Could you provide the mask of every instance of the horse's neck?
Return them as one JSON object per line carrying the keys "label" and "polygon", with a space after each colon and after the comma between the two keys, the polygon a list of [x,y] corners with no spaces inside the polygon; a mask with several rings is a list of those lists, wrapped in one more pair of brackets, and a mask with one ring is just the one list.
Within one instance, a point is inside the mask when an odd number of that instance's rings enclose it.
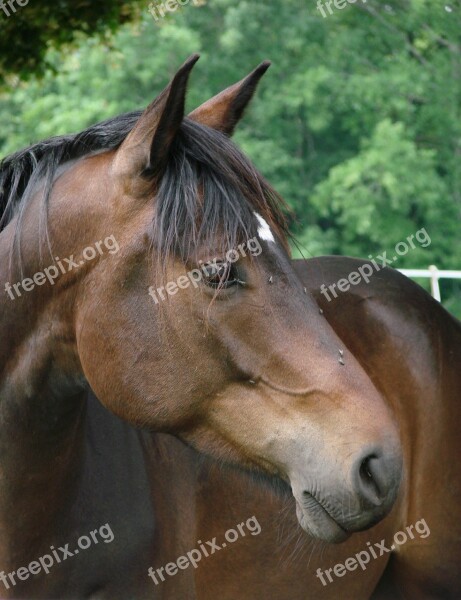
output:
{"label": "horse's neck", "polygon": [[[91,393],[88,400],[85,434],[85,458],[80,491],[75,503],[73,514],[79,517],[78,526],[81,533],[109,522],[116,540],[124,554],[124,565],[132,563],[130,570],[137,569],[148,583],[150,597],[154,592],[154,586],[146,574],[150,566],[161,567],[195,547],[197,540],[196,522],[197,454],[171,435],[153,434],[138,430],[109,412]],[[174,587],[174,595],[165,597],[175,597],[190,598],[195,585],[193,571],[189,570],[180,580],[172,580],[165,585]]]}
{"label": "horse's neck", "polygon": [[[71,335],[71,321],[67,319],[64,308],[60,310],[46,300],[47,291],[40,288],[11,299],[4,288],[19,271],[9,269],[10,250],[14,226],[13,222],[0,236],[0,457],[0,537],[3,541],[0,550],[0,558],[6,562],[14,559],[16,540],[22,545],[27,542],[32,549],[61,507],[66,490],[70,489],[79,460],[85,391],[85,383],[78,371],[77,360],[69,342]],[[29,277],[33,274],[34,264],[28,264],[26,257],[25,268]],[[21,515],[19,519],[11,519],[11,514]]]}
{"label": "horse's neck", "polygon": [[[56,530],[56,519],[72,494],[80,470],[83,442],[84,393],[75,393],[66,398],[61,395],[68,385],[58,374],[51,373],[45,367],[47,354],[40,355],[40,343],[27,342],[32,348],[28,356],[19,355],[7,369],[8,373],[3,379],[1,387],[0,424],[0,452],[1,456],[0,479],[0,556],[3,565],[13,561],[26,546],[34,556],[34,548],[46,534]],[[20,515],[19,519],[11,519],[11,514]]]}
{"label": "horse's neck", "polygon": [[[0,432],[1,472],[0,487],[0,558],[2,564],[22,564],[16,559],[24,557],[24,549],[35,557],[43,541],[51,536],[54,542],[54,535],[60,528],[59,515],[63,516],[63,509],[72,502],[82,465],[83,445],[83,406],[76,397],[69,399],[67,415],[60,411],[42,395],[29,399],[32,405],[26,405],[23,398],[13,394],[3,400]],[[21,516],[12,520],[11,515]]]}

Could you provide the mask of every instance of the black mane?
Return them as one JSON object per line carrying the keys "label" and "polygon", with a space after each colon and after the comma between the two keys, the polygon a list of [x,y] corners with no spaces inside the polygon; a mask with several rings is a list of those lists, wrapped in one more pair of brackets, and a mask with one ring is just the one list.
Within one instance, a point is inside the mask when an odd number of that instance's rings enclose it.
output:
{"label": "black mane", "polygon": [[45,181],[44,197],[48,200],[57,169],[66,162],[80,158],[94,152],[116,148],[121,144],[133,127],[142,112],[137,111],[115,117],[92,126],[80,133],[62,136],[56,136],[19,151],[3,159],[0,163],[0,232],[4,229],[21,208],[25,205],[39,182]]}
{"label": "black mane", "polygon": [[[186,260],[194,249],[215,239],[217,232],[227,248],[235,248],[237,243],[255,236],[255,220],[253,212],[257,212],[269,222],[283,239],[286,233],[286,223],[282,210],[285,205],[282,200],[229,138],[220,132],[198,124],[185,118],[175,139],[168,161],[157,190],[154,224],[154,243],[165,259],[174,252]],[[17,215],[20,224],[21,215],[39,184],[43,185],[43,205],[46,210],[58,168],[68,162],[102,151],[116,149],[133,128],[141,113],[136,111],[110,119],[95,125],[78,134],[50,138],[5,158],[0,164],[0,231]]]}

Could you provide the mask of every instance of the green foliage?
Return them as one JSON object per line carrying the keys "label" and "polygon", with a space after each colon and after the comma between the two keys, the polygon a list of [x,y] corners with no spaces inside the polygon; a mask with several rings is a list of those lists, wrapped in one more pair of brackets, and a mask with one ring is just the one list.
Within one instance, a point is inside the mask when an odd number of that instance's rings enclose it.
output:
{"label": "green foliage", "polygon": [[435,165],[435,151],[417,147],[412,140],[406,139],[404,125],[387,119],[377,124],[369,139],[364,140],[358,153],[353,157],[332,168],[327,178],[318,184],[312,199],[320,214],[339,225],[335,230],[337,247],[347,254],[360,255],[366,247],[372,252],[386,249],[385,243],[393,246],[427,224],[429,235],[437,235],[437,244],[407,255],[399,261],[398,267],[414,265],[418,262],[423,266],[433,262],[439,263],[446,258],[445,265],[454,267],[450,261],[450,253],[454,250],[437,231],[433,232],[433,223],[444,223],[444,235],[451,229],[451,240],[456,241],[457,257],[461,256],[461,245],[451,224],[457,222],[453,202],[448,199],[448,191],[444,181],[437,172]]}
{"label": "green foliage", "polygon": [[[267,57],[274,62],[235,138],[264,174],[286,198],[293,211],[292,227],[307,256],[325,253],[351,254],[365,257],[394,249],[395,245],[424,227],[432,240],[431,246],[411,251],[397,260],[395,267],[425,267],[433,263],[442,268],[461,269],[461,237],[459,231],[461,202],[461,5],[459,0],[398,0],[357,2],[323,19],[314,2],[299,0],[214,0],[191,2],[155,21],[148,13],[148,3],[110,2],[109,17],[103,11],[96,27],[74,25],[76,30],[101,31],[106,19],[112,29],[137,6],[142,16],[108,38],[92,37],[80,42],[77,49],[62,55],[50,49],[45,56],[48,69],[41,80],[18,83],[0,98],[0,153],[5,154],[47,136],[79,130],[95,121],[146,105],[164,86],[179,64],[194,51],[203,55],[192,75],[189,102],[191,109],[242,76]],[[442,287],[449,309],[461,314],[458,285],[447,281]],[[28,56],[17,46],[18,63],[0,53],[13,72]],[[54,43],[54,37],[36,21],[42,38]],[[19,18],[35,22],[29,4]],[[59,20],[58,12],[42,13]],[[85,22],[83,13],[71,16]]]}
{"label": "green foliage", "polygon": [[139,13],[139,0],[106,0],[92,3],[87,0],[61,0],[52,2],[44,0],[23,0],[24,6],[18,5],[17,0],[13,0],[10,6],[4,0],[0,14],[0,85],[6,76],[13,74],[25,78],[33,74],[39,75],[52,66],[45,56],[50,47],[58,48],[81,40],[81,34],[105,34],[114,30],[123,23],[134,19]]}

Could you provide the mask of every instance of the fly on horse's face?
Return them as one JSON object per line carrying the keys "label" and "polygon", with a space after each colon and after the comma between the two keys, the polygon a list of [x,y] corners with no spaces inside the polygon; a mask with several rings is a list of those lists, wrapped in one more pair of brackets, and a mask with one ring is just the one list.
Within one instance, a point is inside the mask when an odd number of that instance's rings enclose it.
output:
{"label": "fly on horse's face", "polygon": [[[76,353],[83,375],[104,405],[131,423],[174,434],[207,454],[282,478],[291,486],[301,526],[310,534],[328,541],[342,541],[352,532],[371,526],[389,512],[397,495],[401,473],[401,452],[396,424],[382,398],[351,353],[344,347],[296,276],[289,260],[284,234],[285,229],[275,193],[229,139],[268,62],[184,118],[184,103],[187,79],[197,57],[186,62],[163,92],[144,112],[118,149],[89,157],[71,166],[56,182],[50,204],[50,227],[61,256],[70,248],[69,239],[76,228],[70,214],[79,219],[79,239],[89,243],[111,233],[118,241],[120,252],[89,264],[75,283],[72,305]],[[61,234],[53,226],[53,219],[61,224]]]}

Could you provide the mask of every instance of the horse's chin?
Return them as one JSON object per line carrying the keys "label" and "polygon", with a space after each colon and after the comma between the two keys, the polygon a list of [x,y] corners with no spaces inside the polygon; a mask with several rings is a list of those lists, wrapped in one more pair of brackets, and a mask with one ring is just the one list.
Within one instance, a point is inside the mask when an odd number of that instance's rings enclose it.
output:
{"label": "horse's chin", "polygon": [[304,531],[313,537],[329,543],[342,543],[350,537],[351,533],[342,528],[321,505],[316,502],[308,507],[302,507],[296,500],[296,511],[298,522]]}

